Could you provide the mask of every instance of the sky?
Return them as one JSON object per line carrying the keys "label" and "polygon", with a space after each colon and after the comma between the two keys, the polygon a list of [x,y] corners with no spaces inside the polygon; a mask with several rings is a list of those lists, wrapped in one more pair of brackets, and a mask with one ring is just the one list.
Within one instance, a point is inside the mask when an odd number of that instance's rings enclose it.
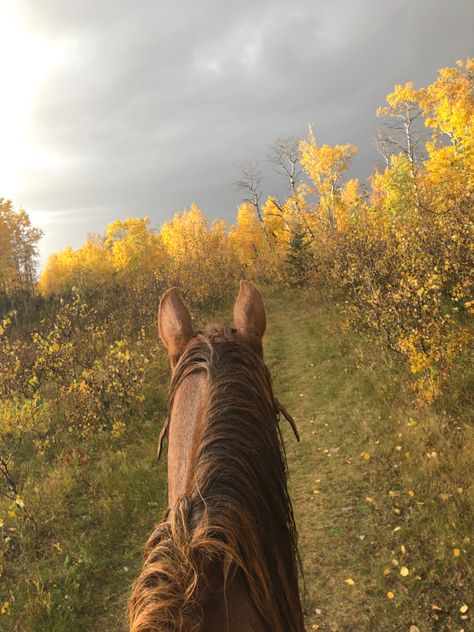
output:
{"label": "sky", "polygon": [[0,196],[27,210],[34,225],[46,233],[41,243],[41,259],[69,245],[77,248],[91,232],[103,233],[106,225],[117,218],[148,216],[156,226],[196,201],[209,218],[221,217],[233,221],[242,193],[236,186],[239,164],[260,162],[264,193],[283,193],[283,184],[265,158],[273,141],[282,136],[305,137],[310,123],[320,144],[352,143],[360,148],[350,172],[365,181],[377,159],[374,143],[377,125],[375,113],[395,84],[414,80],[416,87],[433,82],[438,68],[452,65],[458,59],[474,55],[474,0],[241,0],[234,2],[222,0],[100,0],[0,0]]}

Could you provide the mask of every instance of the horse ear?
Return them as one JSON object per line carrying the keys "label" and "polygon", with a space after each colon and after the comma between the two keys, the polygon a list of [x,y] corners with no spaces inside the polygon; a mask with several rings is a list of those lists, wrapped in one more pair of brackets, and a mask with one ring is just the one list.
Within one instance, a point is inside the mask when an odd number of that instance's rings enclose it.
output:
{"label": "horse ear", "polygon": [[266,314],[263,299],[260,293],[253,284],[244,280],[240,280],[240,290],[235,303],[233,312],[234,318],[234,324],[239,332],[249,337],[251,341],[255,342],[258,349],[261,353],[261,340],[265,332],[266,326]]}
{"label": "horse ear", "polygon": [[192,322],[190,314],[183,302],[177,288],[171,288],[165,292],[160,301],[158,319],[158,324],[160,337],[167,349],[171,364],[174,366],[189,340],[192,338],[193,334]]}

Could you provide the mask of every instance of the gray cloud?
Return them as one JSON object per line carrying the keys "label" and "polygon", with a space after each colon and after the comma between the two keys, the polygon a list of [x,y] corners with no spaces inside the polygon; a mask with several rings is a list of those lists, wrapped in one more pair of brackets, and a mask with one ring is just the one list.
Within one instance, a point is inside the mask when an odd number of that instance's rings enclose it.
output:
{"label": "gray cloud", "polygon": [[[421,85],[434,80],[436,69],[473,54],[474,6],[471,0],[392,0],[325,0],[290,3],[277,0],[234,3],[208,0],[167,3],[154,0],[111,0],[103,1],[20,0],[23,19],[31,32],[67,41],[68,58],[41,84],[32,107],[34,142],[62,156],[61,169],[50,168],[26,173],[21,189],[1,192],[26,208],[48,213],[43,253],[81,242],[87,232],[100,231],[113,219],[130,215],[149,215],[157,224],[196,200],[210,217],[233,218],[240,194],[232,184],[237,179],[236,162],[264,159],[269,145],[280,135],[304,135],[310,122],[322,143],[352,142],[360,147],[352,172],[363,179],[371,172],[376,155],[372,144],[376,126],[375,111],[394,84],[412,80]],[[263,185],[268,193],[280,186],[269,167]]]}

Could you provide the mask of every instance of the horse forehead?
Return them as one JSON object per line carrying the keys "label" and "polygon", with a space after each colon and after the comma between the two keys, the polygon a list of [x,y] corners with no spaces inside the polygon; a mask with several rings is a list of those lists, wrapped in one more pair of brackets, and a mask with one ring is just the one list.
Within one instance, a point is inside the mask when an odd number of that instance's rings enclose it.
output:
{"label": "horse forehead", "polygon": [[232,327],[228,327],[220,325],[209,325],[195,332],[194,336],[189,340],[183,353],[183,360],[189,361],[194,359],[193,352],[205,351],[207,349],[208,351],[214,348],[219,348],[223,343],[230,342],[241,344],[243,341],[239,335],[238,330]]}

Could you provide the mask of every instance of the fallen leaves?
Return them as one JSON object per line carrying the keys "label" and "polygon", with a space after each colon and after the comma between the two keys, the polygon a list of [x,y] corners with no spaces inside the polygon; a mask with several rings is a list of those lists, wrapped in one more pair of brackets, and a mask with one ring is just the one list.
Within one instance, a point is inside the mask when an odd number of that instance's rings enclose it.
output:
{"label": "fallen leaves", "polygon": [[405,566],[402,566],[400,569],[400,575],[403,577],[407,577],[410,573],[409,569]]}
{"label": "fallen leaves", "polygon": [[353,586],[355,585],[355,581],[351,578],[348,578],[343,581],[348,585]]}
{"label": "fallen leaves", "polygon": [[20,496],[16,496],[15,500],[15,504],[19,507],[23,509],[24,509],[24,502]]}

